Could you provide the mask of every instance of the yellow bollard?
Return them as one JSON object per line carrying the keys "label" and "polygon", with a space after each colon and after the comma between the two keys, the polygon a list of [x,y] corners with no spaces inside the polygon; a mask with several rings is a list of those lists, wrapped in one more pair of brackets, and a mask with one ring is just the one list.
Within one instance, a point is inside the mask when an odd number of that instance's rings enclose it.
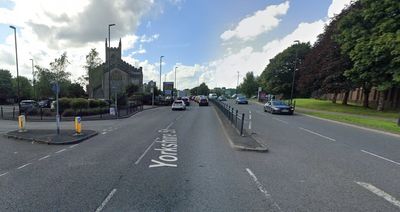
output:
{"label": "yellow bollard", "polygon": [[19,116],[18,117],[18,132],[25,132],[25,121],[26,123],[25,115],[21,115]]}
{"label": "yellow bollard", "polygon": [[75,117],[75,130],[76,134],[81,134],[81,117]]}

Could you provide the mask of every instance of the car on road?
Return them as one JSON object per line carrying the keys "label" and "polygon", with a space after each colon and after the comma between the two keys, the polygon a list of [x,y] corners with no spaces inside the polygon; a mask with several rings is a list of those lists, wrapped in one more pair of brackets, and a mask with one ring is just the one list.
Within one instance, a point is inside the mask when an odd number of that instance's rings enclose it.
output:
{"label": "car on road", "polygon": [[46,100],[42,100],[38,102],[38,106],[41,108],[51,108],[51,101],[53,100],[47,99]]}
{"label": "car on road", "polygon": [[34,100],[22,100],[20,103],[20,109],[22,113],[33,113],[37,112],[37,111],[39,107],[38,103]]}
{"label": "car on road", "polygon": [[294,107],[286,104],[285,102],[278,100],[274,100],[267,102],[264,106],[264,112],[269,112],[272,114],[287,114],[292,115],[294,112]]}
{"label": "car on road", "polygon": [[208,97],[210,99],[217,99],[217,94],[215,93],[210,93]]}
{"label": "car on road", "polygon": [[218,99],[220,101],[227,101],[226,97],[224,96],[219,96]]}
{"label": "car on road", "polygon": [[201,97],[199,100],[199,106],[208,106],[209,104],[208,99],[204,97]]}
{"label": "car on road", "polygon": [[172,104],[172,110],[186,110],[186,106],[184,101],[182,100],[175,100]]}
{"label": "car on road", "polygon": [[242,96],[238,96],[235,101],[236,104],[248,104],[248,102],[246,98],[247,97]]}
{"label": "car on road", "polygon": [[186,106],[190,106],[190,101],[188,97],[182,97],[182,99],[184,102]]}

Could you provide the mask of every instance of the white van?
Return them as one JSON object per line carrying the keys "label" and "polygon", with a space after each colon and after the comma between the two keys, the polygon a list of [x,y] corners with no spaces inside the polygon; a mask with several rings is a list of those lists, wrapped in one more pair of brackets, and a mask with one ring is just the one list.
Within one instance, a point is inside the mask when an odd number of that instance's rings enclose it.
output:
{"label": "white van", "polygon": [[208,97],[210,99],[216,99],[217,98],[217,94],[215,93],[210,93]]}

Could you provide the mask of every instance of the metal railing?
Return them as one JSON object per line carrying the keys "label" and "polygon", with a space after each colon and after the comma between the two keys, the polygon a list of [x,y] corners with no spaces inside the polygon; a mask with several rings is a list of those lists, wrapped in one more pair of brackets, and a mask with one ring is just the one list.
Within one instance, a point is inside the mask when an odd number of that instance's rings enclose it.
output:
{"label": "metal railing", "polygon": [[244,133],[244,126],[245,114],[243,113],[239,114],[238,110],[236,109],[232,106],[223,102],[219,101],[215,99],[210,99],[211,102],[227,117],[230,122],[238,131],[243,137]]}

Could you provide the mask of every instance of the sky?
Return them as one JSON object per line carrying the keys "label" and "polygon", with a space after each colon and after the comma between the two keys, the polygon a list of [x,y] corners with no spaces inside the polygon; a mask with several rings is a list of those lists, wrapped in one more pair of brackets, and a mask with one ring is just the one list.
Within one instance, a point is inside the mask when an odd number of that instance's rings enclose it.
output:
{"label": "sky", "polygon": [[103,61],[105,60],[105,40],[108,35],[108,24],[117,24],[111,28],[111,46],[117,47],[119,39],[122,39],[123,60],[137,67],[143,67],[144,81],[155,80],[158,86],[160,77],[160,56],[164,56],[162,62],[162,81],[174,81],[176,75],[178,89],[193,88],[204,82],[210,87],[236,87],[238,76],[241,81],[246,72],[253,71],[255,75],[260,75],[271,59],[277,54],[293,44],[295,40],[313,44],[331,18],[349,4],[350,0],[182,0],[70,0],[66,1],[52,0],[0,0],[0,69],[8,69],[15,77],[16,73],[15,59],[14,32],[9,26],[13,24],[17,29],[18,60],[20,75],[32,78],[32,58],[35,65],[48,67],[50,62],[66,51],[70,62],[67,69],[75,80],[84,74],[85,56],[95,47]]}

